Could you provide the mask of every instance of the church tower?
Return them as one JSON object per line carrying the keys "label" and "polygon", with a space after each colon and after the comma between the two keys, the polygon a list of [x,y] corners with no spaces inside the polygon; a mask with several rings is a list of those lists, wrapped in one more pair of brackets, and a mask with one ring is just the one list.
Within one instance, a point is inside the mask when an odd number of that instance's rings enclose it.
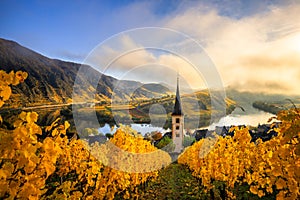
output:
{"label": "church tower", "polygon": [[183,148],[184,129],[184,115],[182,111],[180,95],[179,90],[179,77],[177,77],[177,83],[176,96],[174,109],[172,115],[172,138],[174,145],[175,143],[175,148],[174,152],[181,152],[181,151]]}

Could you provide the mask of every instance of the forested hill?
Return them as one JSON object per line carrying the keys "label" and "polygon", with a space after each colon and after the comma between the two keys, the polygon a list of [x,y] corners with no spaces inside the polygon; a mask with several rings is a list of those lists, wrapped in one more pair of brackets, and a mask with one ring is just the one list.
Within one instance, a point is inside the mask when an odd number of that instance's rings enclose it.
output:
{"label": "forested hill", "polygon": [[[13,94],[11,98],[4,107],[13,107],[52,104],[66,103],[71,99],[73,91],[74,82],[80,67],[83,67],[91,71],[95,74],[101,75],[96,94],[96,100],[110,100],[115,84],[117,84],[118,80],[110,76],[102,75],[91,67],[86,65],[82,66],[81,64],[52,59],[46,57],[20,45],[18,43],[0,38],[0,69],[10,72],[12,70],[16,71],[19,70],[26,71],[29,75],[24,84],[13,86]],[[134,94],[136,98],[148,98],[159,97],[164,95],[170,93],[168,88],[159,84],[144,84],[134,81],[122,81],[122,91],[115,91],[117,96],[121,94],[120,98],[125,99],[131,99],[130,94],[131,88],[138,88]],[[93,87],[87,80],[81,88],[88,88]]]}

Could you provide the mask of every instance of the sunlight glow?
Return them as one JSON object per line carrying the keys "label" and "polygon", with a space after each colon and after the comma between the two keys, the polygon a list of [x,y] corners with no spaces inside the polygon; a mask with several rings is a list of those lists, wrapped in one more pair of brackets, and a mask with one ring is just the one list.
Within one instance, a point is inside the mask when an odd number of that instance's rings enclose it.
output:
{"label": "sunlight glow", "polygon": [[289,46],[290,44],[291,46],[291,48],[296,51],[300,53],[300,33],[295,34],[291,39],[290,42]]}

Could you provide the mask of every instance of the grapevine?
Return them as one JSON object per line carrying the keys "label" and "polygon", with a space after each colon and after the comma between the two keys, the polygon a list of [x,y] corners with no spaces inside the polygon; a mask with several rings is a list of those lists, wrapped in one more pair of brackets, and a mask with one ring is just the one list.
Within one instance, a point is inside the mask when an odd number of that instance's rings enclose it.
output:
{"label": "grapevine", "polygon": [[[123,127],[105,144],[101,144],[96,143],[92,146],[88,146],[87,141],[81,140],[74,138],[69,139],[66,134],[70,125],[67,121],[63,123],[59,123],[60,119],[55,120],[51,125],[42,129],[37,123],[38,118],[38,114],[34,112],[20,112],[18,119],[14,123],[15,130],[11,131],[4,129],[0,129],[0,198],[15,199],[13,198],[28,199],[113,199],[116,193],[123,193],[125,198],[138,196],[133,189],[136,186],[156,177],[160,168],[169,164],[172,161],[168,154],[157,149],[141,137],[136,134],[132,134],[134,131],[128,128]],[[24,81],[27,77],[27,72],[10,72],[8,75],[5,71],[0,71],[0,108],[11,95],[11,90],[10,85],[15,85]],[[114,169],[107,161],[111,162],[124,163],[123,167],[134,166],[131,171]],[[119,158],[119,153],[109,148],[113,145],[128,153]],[[142,162],[147,168],[141,168],[141,165],[136,165],[131,161],[137,161]],[[145,163],[142,159],[144,154],[148,155],[155,155],[149,158]],[[141,156],[134,157],[131,152]],[[40,137],[46,133],[47,137]]]}
{"label": "grapevine", "polygon": [[202,146],[205,140],[201,140],[186,150],[180,157],[178,162],[187,165],[193,171],[193,175],[201,179],[202,183],[208,190],[214,188],[213,181],[217,180],[225,182],[227,187],[227,196],[234,199],[233,190],[234,188],[246,183],[250,186],[250,192],[261,197],[276,192],[277,199],[297,199],[300,195],[300,147],[299,143],[300,131],[300,116],[297,109],[286,110],[279,112],[277,118],[281,123],[279,127],[273,129],[279,134],[268,141],[262,142],[260,139],[255,142],[251,142],[251,137],[248,128],[241,128],[235,127],[229,131],[234,131],[234,136],[220,137],[210,152],[204,157],[199,156],[203,148]]}

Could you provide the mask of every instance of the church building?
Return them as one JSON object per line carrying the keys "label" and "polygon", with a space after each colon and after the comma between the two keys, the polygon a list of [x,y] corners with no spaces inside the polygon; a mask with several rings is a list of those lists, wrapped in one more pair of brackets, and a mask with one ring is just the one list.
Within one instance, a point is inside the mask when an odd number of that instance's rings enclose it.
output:
{"label": "church building", "polygon": [[181,102],[179,90],[179,77],[177,77],[177,86],[176,93],[175,104],[174,109],[172,113],[172,138],[174,145],[175,143],[175,148],[174,152],[181,152],[183,148],[184,130],[184,116],[181,105]]}

